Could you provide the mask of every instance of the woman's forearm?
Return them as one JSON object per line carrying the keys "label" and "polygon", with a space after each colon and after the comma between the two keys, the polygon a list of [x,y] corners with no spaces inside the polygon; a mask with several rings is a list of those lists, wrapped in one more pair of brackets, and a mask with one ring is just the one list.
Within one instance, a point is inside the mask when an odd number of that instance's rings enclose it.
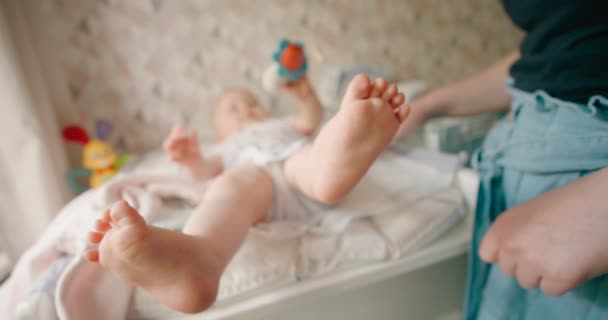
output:
{"label": "woman's forearm", "polygon": [[519,52],[512,52],[484,70],[468,78],[432,91],[411,103],[411,113],[409,117],[403,124],[399,131],[398,136],[407,134],[430,118],[448,116],[466,116],[507,110],[510,103],[510,96],[505,90],[505,83],[509,76],[509,68],[519,56]]}
{"label": "woman's forearm", "polygon": [[505,83],[509,76],[509,71],[510,67],[519,56],[519,52],[513,52],[484,70],[468,78],[445,87],[439,89],[434,93],[428,96],[428,99],[434,100],[429,105],[429,110],[426,111],[430,117],[441,116],[463,116],[507,110],[511,100],[510,96],[505,90]]}

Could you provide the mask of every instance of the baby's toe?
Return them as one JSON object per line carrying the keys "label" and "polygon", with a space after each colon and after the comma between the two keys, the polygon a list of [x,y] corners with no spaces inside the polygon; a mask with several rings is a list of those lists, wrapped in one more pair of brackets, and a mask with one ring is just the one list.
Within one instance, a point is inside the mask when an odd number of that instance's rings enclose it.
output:
{"label": "baby's toe", "polygon": [[101,219],[104,221],[109,223],[111,221],[110,210],[111,209],[107,209],[104,213]]}
{"label": "baby's toe", "polygon": [[381,97],[384,100],[388,102],[389,102],[398,94],[398,90],[396,85],[394,84],[390,84],[386,90],[384,92]]}
{"label": "baby's toe", "polygon": [[141,224],[145,225],[145,221],[141,215],[125,201],[123,200],[114,204],[110,212],[112,223],[115,223],[116,225],[123,226],[139,225]]}
{"label": "baby's toe", "polygon": [[106,221],[101,219],[98,219],[95,223],[95,227],[94,225],[95,230],[102,233],[108,231],[111,227],[109,223],[109,222]]}
{"label": "baby's toe", "polygon": [[395,113],[399,122],[404,122],[402,121],[406,120],[410,113],[411,109],[412,108],[408,105],[407,105],[400,107],[396,108],[396,109]]}
{"label": "baby's toe", "polygon": [[396,108],[402,105],[405,101],[405,96],[403,93],[399,92],[398,94],[393,97],[390,101],[390,104],[394,107],[392,108]]}
{"label": "baby's toe", "polygon": [[374,82],[372,91],[370,95],[370,97],[379,97],[384,93],[387,88],[387,81],[382,78],[377,78]]}
{"label": "baby's toe", "polygon": [[370,80],[366,75],[362,74],[357,74],[351,81],[345,93],[345,98],[349,100],[353,100],[366,99],[370,96],[370,92],[372,88],[372,84]]}
{"label": "baby's toe", "polygon": [[86,250],[83,255],[86,260],[93,262],[98,262],[99,260],[99,251],[95,250]]}
{"label": "baby's toe", "polygon": [[105,234],[103,233],[92,231],[90,231],[87,236],[88,242],[94,244],[99,244],[103,239]]}

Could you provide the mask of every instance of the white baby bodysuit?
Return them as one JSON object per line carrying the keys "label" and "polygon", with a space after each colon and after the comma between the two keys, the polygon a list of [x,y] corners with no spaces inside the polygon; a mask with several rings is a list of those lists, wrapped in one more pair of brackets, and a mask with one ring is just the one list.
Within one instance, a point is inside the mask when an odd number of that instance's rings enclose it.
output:
{"label": "white baby bodysuit", "polygon": [[247,126],[237,133],[229,137],[215,146],[210,150],[210,154],[215,154],[221,157],[224,168],[224,170],[240,163],[249,162],[262,166],[275,162],[279,162],[286,159],[304,145],[308,140],[308,138],[294,129],[289,120],[285,118],[275,118],[254,123]]}

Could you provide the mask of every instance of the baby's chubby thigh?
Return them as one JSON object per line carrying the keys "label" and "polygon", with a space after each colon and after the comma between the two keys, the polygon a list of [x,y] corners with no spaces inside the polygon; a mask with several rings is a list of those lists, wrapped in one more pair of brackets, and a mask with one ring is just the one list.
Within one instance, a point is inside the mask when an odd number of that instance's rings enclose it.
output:
{"label": "baby's chubby thigh", "polygon": [[[194,224],[193,225],[213,223],[208,220],[212,220],[237,219],[248,222],[251,226],[265,219],[272,206],[273,200],[273,184],[271,176],[265,168],[251,163],[244,163],[228,168],[213,180],[206,190],[201,202],[193,213],[187,224]],[[205,221],[193,221],[195,220],[207,220]],[[189,229],[186,225],[184,229]]]}
{"label": "baby's chubby thigh", "polygon": [[210,191],[217,189],[217,192],[225,194],[230,200],[234,200],[236,204],[244,207],[243,212],[253,212],[254,223],[263,220],[272,205],[273,197],[273,184],[272,179],[267,169],[262,166],[252,163],[244,163],[231,168],[222,173],[212,184]]}

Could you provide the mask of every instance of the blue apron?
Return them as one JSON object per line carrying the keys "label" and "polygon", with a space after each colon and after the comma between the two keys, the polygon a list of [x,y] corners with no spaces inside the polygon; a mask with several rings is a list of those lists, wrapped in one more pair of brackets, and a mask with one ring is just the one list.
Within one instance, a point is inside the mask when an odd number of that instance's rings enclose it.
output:
{"label": "blue apron", "polygon": [[521,319],[572,319],[583,320],[608,319],[608,275],[598,277],[559,297],[545,296],[539,289],[527,290],[520,287],[516,279],[502,273],[498,266],[484,263],[478,256],[480,242],[491,224],[502,212],[531,199],[547,191],[568,183],[586,174],[608,166],[608,99],[600,96],[593,96],[586,105],[558,100],[541,91],[530,93],[511,88],[513,117],[501,121],[488,135],[482,147],[475,154],[472,161],[480,176],[480,183],[473,230],[464,311],[464,319],[494,320]]}

